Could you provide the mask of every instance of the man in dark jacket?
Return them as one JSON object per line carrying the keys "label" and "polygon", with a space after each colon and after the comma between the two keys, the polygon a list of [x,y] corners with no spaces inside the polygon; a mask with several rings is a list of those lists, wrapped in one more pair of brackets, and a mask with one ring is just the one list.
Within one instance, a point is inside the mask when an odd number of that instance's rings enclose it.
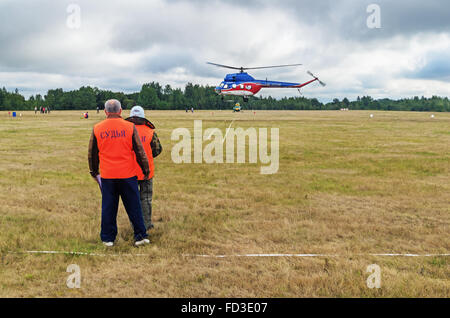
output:
{"label": "man in dark jacket", "polygon": [[118,210],[119,197],[121,197],[134,230],[135,245],[139,246],[151,243],[149,242],[143,218],[137,179],[137,166],[144,179],[148,179],[150,172],[147,157],[144,150],[135,125],[121,118],[122,111],[120,102],[116,100],[108,100],[105,105],[105,112],[108,118],[94,126],[90,141],[88,159],[91,176],[99,183],[102,193],[102,207],[101,238],[105,246],[112,247],[117,235],[117,223],[116,219]]}
{"label": "man in dark jacket", "polygon": [[150,174],[148,180],[144,179],[144,175],[139,171],[139,167],[137,167],[139,188],[140,192],[140,197],[144,221],[147,230],[151,230],[154,226],[151,220],[152,214],[152,203],[154,168],[154,160],[162,151],[162,147],[158,137],[155,131],[155,126],[149,121],[145,117],[144,109],[140,106],[136,106],[131,109],[130,116],[132,117],[125,119],[133,123],[134,123],[140,137],[149,162]]}

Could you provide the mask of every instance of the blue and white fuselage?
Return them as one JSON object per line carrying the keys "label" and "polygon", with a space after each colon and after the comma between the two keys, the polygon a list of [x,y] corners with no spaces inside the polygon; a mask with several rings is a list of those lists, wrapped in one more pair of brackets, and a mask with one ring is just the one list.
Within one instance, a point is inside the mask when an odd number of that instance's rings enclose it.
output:
{"label": "blue and white fuselage", "polygon": [[242,73],[227,74],[223,82],[219,86],[215,88],[216,93],[220,95],[226,95],[241,96],[245,98],[256,94],[263,88],[300,88],[318,80],[317,78],[306,83],[297,83],[285,82],[262,80],[257,80],[245,72],[240,72]]}

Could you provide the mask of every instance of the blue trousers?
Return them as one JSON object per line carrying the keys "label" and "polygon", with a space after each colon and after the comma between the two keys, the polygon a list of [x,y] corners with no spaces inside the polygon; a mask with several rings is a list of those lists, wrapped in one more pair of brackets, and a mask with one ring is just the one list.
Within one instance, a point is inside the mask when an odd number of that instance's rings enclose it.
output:
{"label": "blue trousers", "polygon": [[117,226],[117,217],[119,201],[119,196],[121,198],[129,218],[134,230],[134,240],[139,241],[148,237],[144,223],[140,199],[140,195],[138,187],[137,177],[126,179],[101,179],[102,183],[102,209],[101,232],[100,237],[103,242],[114,242],[118,233]]}

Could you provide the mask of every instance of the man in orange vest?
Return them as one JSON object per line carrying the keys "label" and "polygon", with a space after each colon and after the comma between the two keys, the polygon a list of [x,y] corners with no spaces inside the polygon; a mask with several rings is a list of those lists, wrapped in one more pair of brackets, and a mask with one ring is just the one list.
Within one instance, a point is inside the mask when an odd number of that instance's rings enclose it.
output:
{"label": "man in orange vest", "polygon": [[154,226],[151,220],[152,214],[152,203],[154,168],[154,160],[162,151],[162,147],[155,131],[155,126],[149,121],[145,117],[144,109],[140,106],[136,106],[131,109],[130,118],[125,119],[133,123],[134,123],[141,139],[145,151],[149,162],[150,171],[149,179],[146,181],[143,174],[140,170],[136,162],[136,167],[138,174],[138,179],[141,203],[144,221],[147,230],[151,230]]}
{"label": "man in orange vest", "polygon": [[149,178],[150,172],[147,158],[136,128],[134,124],[124,120],[121,116],[122,109],[119,100],[110,100],[105,103],[105,111],[107,119],[95,125],[90,140],[88,157],[91,176],[99,183],[102,193],[102,200],[101,239],[106,247],[113,247],[117,234],[117,217],[119,198],[120,196],[134,229],[135,246],[150,244],[143,219],[137,179],[136,162],[139,166],[145,180]]}

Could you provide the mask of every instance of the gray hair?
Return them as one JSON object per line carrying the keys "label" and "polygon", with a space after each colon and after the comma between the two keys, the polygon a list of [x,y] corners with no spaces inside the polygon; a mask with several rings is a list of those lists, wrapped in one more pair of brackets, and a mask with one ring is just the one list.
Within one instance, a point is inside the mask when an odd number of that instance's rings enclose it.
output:
{"label": "gray hair", "polygon": [[105,102],[105,111],[109,113],[113,113],[116,114],[120,112],[122,108],[121,109],[121,104],[118,100],[114,99],[112,99]]}

